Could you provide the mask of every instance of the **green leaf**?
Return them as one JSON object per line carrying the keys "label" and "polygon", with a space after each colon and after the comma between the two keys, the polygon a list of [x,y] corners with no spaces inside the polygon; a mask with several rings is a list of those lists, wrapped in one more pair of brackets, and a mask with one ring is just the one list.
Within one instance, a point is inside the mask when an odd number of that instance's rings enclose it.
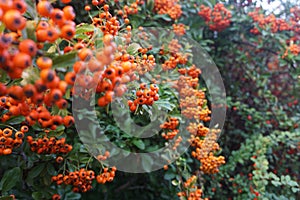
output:
{"label": "green leaf", "polygon": [[135,55],[138,51],[139,48],[140,50],[141,46],[140,45],[136,43],[133,43],[129,45],[127,49],[127,52],[131,55]]}
{"label": "green leaf", "polygon": [[162,15],[156,15],[152,18],[156,20],[159,19],[163,19],[164,21],[171,22],[172,20],[169,15],[166,14]]}
{"label": "green leaf", "polygon": [[292,187],[291,189],[293,193],[296,193],[300,191],[300,189],[295,187]]}
{"label": "green leaf", "polygon": [[53,61],[53,68],[56,69],[60,69],[66,71],[64,70],[68,67],[72,67],[76,60],[76,57],[77,53],[75,52],[71,52],[63,55],[56,56],[52,59]]}
{"label": "green leaf", "polygon": [[177,175],[172,172],[168,171],[167,171],[164,176],[164,179],[167,180],[171,180],[175,178],[176,176]]}
{"label": "green leaf", "polygon": [[42,192],[33,192],[32,194],[32,198],[35,200],[39,200],[43,199],[44,196]]}
{"label": "green leaf", "polygon": [[48,174],[53,176],[54,174],[55,176],[56,171],[53,165],[53,164],[48,163],[47,166],[47,170]]}
{"label": "green leaf", "polygon": [[65,195],[65,199],[72,200],[76,200],[81,199],[81,194],[77,193],[75,193],[71,192],[73,193],[68,193]]}
{"label": "green leaf", "polygon": [[139,139],[135,139],[137,140],[133,140],[133,144],[140,149],[143,150],[145,149],[145,145],[143,141]]}
{"label": "green leaf", "polygon": [[5,172],[2,179],[1,178],[0,187],[0,191],[1,189],[3,193],[4,192],[9,191],[11,189],[18,183],[21,178],[21,169],[18,167],[16,167],[12,169]]}
{"label": "green leaf", "polygon": [[28,174],[28,178],[34,178],[40,175],[43,170],[45,167],[45,163],[40,163],[42,164],[39,164],[31,169]]}
{"label": "green leaf", "polygon": [[25,121],[25,117],[23,116],[15,116],[17,117],[13,117],[6,121],[6,123],[13,125],[17,124],[21,124],[21,122]]}
{"label": "green leaf", "polygon": [[89,24],[81,24],[77,26],[76,29],[76,35],[85,33],[94,31],[95,27],[93,25]]}

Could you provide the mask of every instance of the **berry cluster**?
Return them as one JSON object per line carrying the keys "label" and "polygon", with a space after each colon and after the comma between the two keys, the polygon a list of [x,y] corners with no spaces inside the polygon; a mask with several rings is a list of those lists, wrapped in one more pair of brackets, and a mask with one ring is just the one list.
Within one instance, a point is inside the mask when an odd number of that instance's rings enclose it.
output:
{"label": "berry cluster", "polygon": [[92,189],[92,182],[95,178],[95,174],[94,171],[90,170],[87,170],[83,168],[80,169],[80,170],[72,172],[70,172],[66,174],[58,174],[57,176],[53,176],[52,179],[52,181],[56,183],[58,185],[64,184],[67,185],[72,185],[73,187],[73,192],[86,192]]}
{"label": "berry cluster", "polygon": [[109,4],[108,6],[107,4],[103,6],[104,12],[100,13],[99,16],[100,17],[94,17],[93,20],[93,25],[97,26],[95,27],[100,27],[101,31],[105,34],[107,34],[116,35],[118,32],[120,28],[120,23],[117,19],[117,17],[112,17],[111,13],[109,11]]}
{"label": "berry cluster", "polygon": [[38,41],[41,42],[46,42],[46,41],[51,43],[55,42],[58,38],[69,40],[73,38],[75,34],[75,27],[76,25],[74,21],[75,17],[75,13],[73,7],[69,6],[65,6],[62,10],[58,8],[53,8],[53,7],[49,1],[40,1],[36,6],[38,14],[42,17],[46,18],[50,18],[53,23],[49,23],[48,21],[43,21],[45,20],[40,21],[36,29],[36,36]]}
{"label": "berry cluster", "polygon": [[27,140],[30,146],[31,151],[35,152],[39,154],[57,154],[61,153],[65,154],[69,153],[72,149],[72,146],[68,144],[65,143],[66,139],[65,138],[57,139],[55,137],[51,137],[49,138],[45,136],[46,137],[36,139],[34,140],[32,136],[27,136]]}
{"label": "berry cluster", "polygon": [[[167,60],[161,65],[163,70],[169,70],[174,69],[180,64],[184,65],[185,64],[187,63],[187,56],[185,55],[180,54],[182,53],[176,53],[173,51],[177,49],[172,48],[173,52],[169,52],[171,55],[168,60]],[[162,49],[160,53],[163,54],[167,53]],[[174,45],[170,46],[172,47],[176,46]]]}
{"label": "berry cluster", "polygon": [[104,155],[99,155],[97,156],[97,160],[102,161],[106,160],[110,155],[109,151],[105,151]]}
{"label": "berry cluster", "polygon": [[[291,27],[289,23],[288,23],[283,19],[276,18],[274,14],[271,14],[267,16],[264,16],[264,14],[262,14],[260,8],[256,8],[253,12],[249,12],[249,14],[248,14],[258,26],[260,28],[265,30],[269,27],[272,32],[275,33],[279,31],[284,31],[291,30],[292,27]],[[254,34],[260,34],[260,32],[258,28],[256,27],[253,28],[249,31]]]}
{"label": "berry cluster", "polygon": [[291,43],[287,48],[283,55],[282,54],[282,58],[284,58],[288,56],[289,52],[296,56],[300,54],[300,45],[295,44]]}
{"label": "berry cluster", "polygon": [[224,4],[220,3],[218,3],[214,6],[213,10],[210,8],[206,6],[202,5],[200,6],[200,10],[198,13],[205,21],[208,26],[209,26],[210,30],[217,31],[219,32],[227,28],[230,24],[230,20],[232,16],[230,11],[225,8]]}
{"label": "berry cluster", "polygon": [[62,117],[59,115],[51,115],[51,114],[45,107],[41,106],[40,106],[35,109],[32,109],[29,114],[29,115],[26,116],[26,122],[30,125],[32,125],[36,123],[37,122],[44,128],[49,128],[53,130],[55,130],[57,127],[58,126],[62,124],[66,127],[68,127],[74,124],[74,119],[72,116],[68,116]]}
{"label": "berry cluster", "polygon": [[176,35],[181,36],[185,34],[186,32],[185,25],[181,23],[177,24],[173,24],[172,27],[173,25],[173,30]]}
{"label": "berry cluster", "polygon": [[108,168],[104,168],[103,173],[102,173],[98,175],[97,175],[96,179],[99,184],[106,184],[104,183],[113,181],[114,177],[115,177],[116,167],[112,167],[110,171],[109,170]]}
{"label": "berry cluster", "polygon": [[193,175],[183,183],[183,187],[184,191],[177,193],[178,197],[185,197],[189,200],[207,200],[209,199],[205,198],[204,199],[201,197],[203,192],[202,191],[201,189],[196,186],[196,182],[197,178],[195,175]]}
{"label": "berry cluster", "polygon": [[136,97],[137,97],[134,101],[130,100],[128,101],[128,105],[130,109],[131,112],[134,112],[136,109],[138,105],[153,105],[154,101],[157,101],[159,98],[158,91],[159,89],[157,85],[156,84],[152,84],[150,85],[150,89],[148,88],[147,87],[146,83],[141,83],[138,91],[136,91]]}
{"label": "berry cluster", "polygon": [[9,128],[1,129],[0,130],[0,155],[8,155],[12,153],[13,148],[17,148],[18,147],[23,143],[24,133],[26,133],[28,131],[28,127],[26,126],[22,126],[20,130],[13,133],[13,130]]}
{"label": "berry cluster", "polygon": [[167,14],[174,20],[179,18],[182,14],[181,5],[177,2],[180,0],[155,0],[154,3],[154,10],[159,14]]}
{"label": "berry cluster", "polygon": [[[35,42],[33,40],[27,39],[20,42],[17,38],[20,37],[16,34],[18,33],[10,32],[12,33],[1,33],[0,36],[0,47],[1,57],[0,68],[7,72],[8,75],[13,79],[21,78],[23,71],[27,68],[32,65],[32,57],[36,56],[37,50],[37,46]],[[12,19],[15,17],[11,15]],[[20,12],[18,11],[13,11],[16,12]],[[10,11],[7,12],[10,13]],[[18,20],[20,19],[15,19]]]}
{"label": "berry cluster", "polygon": [[179,120],[176,118],[171,117],[170,119],[169,117],[169,120],[160,125],[160,126],[161,129],[165,129],[166,133],[164,132],[162,133],[162,137],[168,140],[170,140],[174,138],[179,132],[179,130],[177,128],[179,124]]}

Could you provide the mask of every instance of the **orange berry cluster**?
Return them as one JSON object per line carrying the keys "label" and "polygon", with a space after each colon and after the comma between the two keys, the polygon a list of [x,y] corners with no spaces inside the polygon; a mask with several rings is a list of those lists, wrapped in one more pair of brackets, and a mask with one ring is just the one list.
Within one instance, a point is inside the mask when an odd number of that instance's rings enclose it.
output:
{"label": "orange berry cluster", "polygon": [[[25,116],[29,114],[30,113],[30,109],[29,105],[25,102],[18,102],[12,98],[11,97],[4,96],[0,97],[0,109],[1,111],[8,110],[8,112],[1,116],[0,121],[4,122],[14,116],[24,115]],[[11,93],[10,91],[9,93]]]}
{"label": "orange berry cluster", "polygon": [[[185,55],[183,55],[179,53],[175,53],[172,55],[173,52],[170,52],[171,54],[170,58],[167,60],[161,65],[163,70],[167,70],[174,69],[180,64],[184,65],[185,64],[187,63],[187,56]],[[164,54],[165,54],[164,50],[161,50],[161,53]]]}
{"label": "orange berry cluster", "polygon": [[139,5],[143,5],[144,3],[144,1],[142,0],[136,0],[136,1],[130,4],[129,6],[125,5],[124,8],[124,12],[126,15],[130,15],[137,14],[138,12],[138,7]]}
{"label": "orange berry cluster", "polygon": [[[266,30],[267,27],[271,27],[270,28],[273,33],[275,33],[279,31],[284,31],[291,30],[291,26],[283,19],[276,18],[274,14],[271,14],[267,16],[263,16],[265,15],[261,13],[260,8],[256,8],[253,12],[249,12],[249,14],[248,14],[258,26],[259,27],[265,30]],[[258,30],[259,29],[255,27],[249,31],[252,33],[255,34],[260,34],[260,31]]]}
{"label": "orange berry cluster", "polygon": [[179,132],[179,130],[177,128],[179,124],[179,120],[177,118],[171,117],[167,121],[160,125],[161,130],[162,129],[165,129],[163,133],[162,132],[162,137],[168,140],[170,139],[170,140],[174,138]]}
{"label": "orange berry cluster", "polygon": [[18,33],[12,32],[10,33],[1,33],[0,36],[0,54],[1,52],[0,68],[7,72],[8,76],[13,79],[21,78],[23,71],[27,68],[32,65],[32,59],[36,54],[38,49],[36,44],[33,40],[27,39],[20,42],[18,39],[19,35]]}
{"label": "orange berry cluster", "polygon": [[49,138],[45,136],[43,138],[39,138],[34,140],[32,136],[27,136],[27,140],[30,146],[31,150],[31,151],[35,152],[39,154],[56,154],[61,153],[65,154],[69,153],[72,149],[72,146],[68,144],[65,143],[66,138],[56,139],[55,137],[51,137]]}
{"label": "orange berry cluster", "polygon": [[116,169],[117,171],[116,167],[112,167],[110,171],[109,170],[108,168],[104,168],[103,171],[103,173],[102,173],[98,175],[97,175],[96,179],[99,184],[106,184],[104,183],[113,181],[113,178],[114,180]]}
{"label": "orange berry cluster", "polygon": [[177,138],[176,139],[173,145],[172,149],[175,151],[182,141],[182,137],[180,136]]}
{"label": "orange berry cluster", "polygon": [[100,13],[99,16],[100,17],[94,17],[93,20],[93,25],[97,26],[95,27],[100,27],[101,31],[105,34],[117,35],[118,32],[120,28],[120,23],[115,16],[113,18],[109,10],[109,5],[106,4],[103,6],[104,12]]}
{"label": "orange berry cluster", "polygon": [[33,125],[37,122],[44,128],[49,128],[53,130],[55,130],[57,127],[58,126],[62,124],[66,127],[69,127],[74,124],[74,119],[72,116],[68,116],[62,117],[59,115],[51,115],[51,113],[45,107],[41,106],[40,106],[35,109],[32,109],[29,114],[30,115],[26,116],[26,121],[29,125]]}
{"label": "orange berry cluster", "polygon": [[178,2],[180,1],[178,0],[155,0],[154,3],[154,11],[158,13],[159,14],[168,14],[173,20],[177,19],[182,15],[182,11],[181,6]]}
{"label": "orange berry cluster", "polygon": [[220,148],[217,142],[217,136],[219,132],[218,130],[213,129],[209,131],[209,135],[206,136],[205,139],[200,139],[200,138],[196,136],[192,136],[190,140],[191,146],[195,147],[195,151],[192,151],[192,156],[201,162],[200,170],[207,174],[211,174],[216,173],[220,170],[218,169],[220,165],[225,164],[225,158],[222,156],[216,156],[212,153],[220,149]]}
{"label": "orange berry cluster", "polygon": [[206,105],[207,101],[205,98],[205,94],[202,90],[197,89],[199,85],[198,78],[201,73],[201,69],[197,69],[195,65],[194,65],[189,68],[185,69],[179,69],[178,71],[181,75],[177,81],[174,86],[179,92],[181,98],[180,99],[181,114],[189,119],[193,119],[197,122],[190,122],[187,127],[187,129],[191,134],[190,143],[195,149],[195,151],[192,151],[192,156],[201,162],[200,170],[209,174],[218,172],[218,167],[226,162],[223,156],[215,157],[212,152],[219,150],[219,146],[217,143],[217,138],[218,130],[214,129],[210,129],[204,126],[202,122],[206,122],[210,120],[210,116],[211,111],[209,109]]}
{"label": "orange berry cluster", "polygon": [[177,193],[178,197],[185,197],[189,200],[207,200],[209,199],[205,198],[204,199],[201,197],[203,192],[202,191],[201,189],[196,186],[196,183],[197,177],[194,175],[187,180],[183,183],[183,187],[184,191]]}
{"label": "orange berry cluster", "polygon": [[185,25],[181,23],[177,24],[174,24],[172,25],[174,33],[179,36],[183,36],[186,32]]}
{"label": "orange berry cluster", "polygon": [[200,6],[200,10],[198,13],[205,21],[208,26],[209,26],[210,30],[217,31],[219,32],[227,28],[230,24],[230,20],[232,16],[230,11],[225,8],[224,4],[220,3],[218,3],[214,6],[213,10],[210,8],[206,6],[202,5]]}
{"label": "orange berry cluster", "polygon": [[80,170],[72,172],[66,173],[65,175],[63,174],[58,174],[57,176],[53,176],[52,178],[52,182],[54,182],[58,185],[64,184],[67,185],[71,185],[73,186],[72,191],[76,193],[79,192],[86,192],[92,189],[92,182],[95,178],[95,172],[91,170],[87,170],[83,168],[80,169]]}
{"label": "orange berry cluster", "polygon": [[300,45],[295,44],[291,43],[287,48],[283,55],[282,54],[282,58],[283,58],[287,57],[289,52],[290,52],[294,55],[296,56],[300,54]]}
{"label": "orange berry cluster", "polygon": [[177,54],[180,50],[182,47],[182,46],[177,39],[173,39],[169,42],[168,47],[168,49],[171,54]]}
{"label": "orange berry cluster", "polygon": [[187,128],[187,129],[192,135],[200,137],[204,137],[208,134],[209,130],[209,128],[205,127],[202,123],[196,124],[198,123],[190,123],[188,127]]}
{"label": "orange berry cluster", "polygon": [[138,73],[138,74],[142,75],[153,70],[156,65],[154,56],[152,55],[148,55],[144,54],[141,56],[136,56],[135,60],[137,64],[136,69],[136,70]]}
{"label": "orange berry cluster", "polygon": [[193,65],[192,66],[188,68],[184,68],[178,69],[178,72],[183,75],[187,75],[193,78],[198,78],[201,73],[201,70],[195,67],[197,66]]}
{"label": "orange berry cluster", "polygon": [[18,147],[23,143],[24,133],[28,132],[28,127],[26,126],[22,126],[21,129],[13,134],[13,130],[9,128],[1,129],[0,130],[0,155],[8,155],[12,153],[13,148],[17,148]]}
{"label": "orange berry cluster", "polygon": [[71,6],[65,6],[62,10],[58,8],[53,8],[50,1],[44,0],[46,1],[39,1],[39,2],[36,7],[37,11],[37,12],[40,16],[41,17],[50,19],[48,21],[44,20],[40,21],[36,29],[36,36],[38,41],[41,42],[46,42],[53,43],[59,38],[70,40],[74,37],[75,33],[75,27],[76,25],[74,21],[75,17],[75,13],[73,7]]}
{"label": "orange berry cluster", "polygon": [[159,99],[158,91],[159,89],[157,85],[156,84],[152,84],[150,85],[150,89],[148,88],[146,83],[141,83],[138,91],[136,91],[136,97],[137,97],[134,101],[130,100],[128,101],[128,105],[130,109],[131,112],[134,112],[136,109],[138,105],[149,105],[149,106],[153,105],[153,103]]}
{"label": "orange berry cluster", "polygon": [[107,151],[105,151],[104,155],[99,155],[97,156],[97,160],[102,161],[106,160],[110,155],[111,154]]}
{"label": "orange berry cluster", "polygon": [[12,31],[19,31],[25,28],[26,24],[26,19],[21,15],[24,14],[26,12],[27,8],[27,6],[24,0],[15,1],[9,0],[5,0],[0,2],[1,16],[1,20],[7,28],[8,29]]}

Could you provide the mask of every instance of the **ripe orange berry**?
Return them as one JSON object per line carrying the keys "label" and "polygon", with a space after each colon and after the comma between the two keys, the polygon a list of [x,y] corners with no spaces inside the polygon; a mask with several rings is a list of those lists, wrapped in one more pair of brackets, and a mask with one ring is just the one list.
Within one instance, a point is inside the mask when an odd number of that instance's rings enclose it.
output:
{"label": "ripe orange berry", "polygon": [[50,69],[44,69],[40,72],[40,76],[41,80],[45,83],[52,82],[54,79],[56,75],[54,71]]}
{"label": "ripe orange berry", "polygon": [[26,12],[27,6],[25,2],[23,1],[25,0],[14,0],[13,4],[13,8],[17,10],[22,14],[24,14]]}
{"label": "ripe orange berry", "polygon": [[28,67],[32,64],[32,60],[30,56],[28,54],[20,52],[21,53],[16,54],[13,59],[13,64],[14,68],[19,68],[23,69]]}
{"label": "ripe orange berry", "polygon": [[52,67],[53,63],[52,59],[51,59],[48,57],[39,57],[36,61],[37,66],[41,69],[50,69]]}
{"label": "ripe orange berry", "polygon": [[10,155],[12,153],[12,149],[8,148],[6,149],[4,149],[3,152],[4,155]]}
{"label": "ripe orange berry", "polygon": [[36,55],[37,51],[37,46],[35,42],[33,40],[29,39],[27,39],[23,40],[21,43],[20,41],[19,48],[20,51],[29,55],[32,57]]}
{"label": "ripe orange berry", "polygon": [[70,25],[64,25],[61,30],[61,37],[65,39],[70,40],[74,37],[75,33],[75,31],[76,31],[74,26]]}
{"label": "ripe orange berry", "polygon": [[69,127],[74,124],[74,118],[71,116],[65,116],[63,120],[64,126]]}
{"label": "ripe orange berry", "polygon": [[22,126],[20,130],[22,130],[20,131],[24,133],[28,132],[29,129],[28,126]]}
{"label": "ripe orange berry", "polygon": [[39,1],[39,2],[36,7],[37,9],[37,11],[41,16],[46,17],[50,17],[51,14],[53,10],[53,8],[50,2],[46,1]]}
{"label": "ripe orange berry", "polygon": [[87,5],[84,7],[85,11],[90,11],[91,9],[92,8],[88,5]]}
{"label": "ripe orange berry", "polygon": [[59,156],[56,158],[56,162],[60,164],[61,163],[62,163],[64,159],[62,158],[64,157]]}
{"label": "ripe orange berry", "polygon": [[76,15],[75,16],[75,12],[72,6],[67,6],[63,8],[64,16],[67,20],[72,20],[70,21],[74,20]]}
{"label": "ripe orange berry", "polygon": [[6,27],[7,28],[12,31],[15,31],[24,29],[26,25],[26,21],[19,11],[17,10],[8,10],[4,15],[2,20]]}

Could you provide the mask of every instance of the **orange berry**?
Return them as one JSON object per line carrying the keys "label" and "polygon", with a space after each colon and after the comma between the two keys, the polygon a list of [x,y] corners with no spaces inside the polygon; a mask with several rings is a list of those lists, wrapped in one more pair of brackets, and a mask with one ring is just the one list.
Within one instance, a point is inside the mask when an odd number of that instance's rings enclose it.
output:
{"label": "orange berry", "polygon": [[50,2],[46,1],[39,1],[39,2],[36,7],[37,11],[41,16],[46,17],[50,17],[51,14],[53,10],[53,8]]}
{"label": "orange berry", "polygon": [[52,67],[53,63],[52,59],[51,59],[48,57],[39,57],[36,61],[37,66],[41,69],[50,69]]}
{"label": "orange berry", "polygon": [[2,20],[6,27],[7,28],[12,31],[15,31],[24,29],[26,25],[26,21],[25,19],[18,10],[8,10],[4,15],[2,19]]}

